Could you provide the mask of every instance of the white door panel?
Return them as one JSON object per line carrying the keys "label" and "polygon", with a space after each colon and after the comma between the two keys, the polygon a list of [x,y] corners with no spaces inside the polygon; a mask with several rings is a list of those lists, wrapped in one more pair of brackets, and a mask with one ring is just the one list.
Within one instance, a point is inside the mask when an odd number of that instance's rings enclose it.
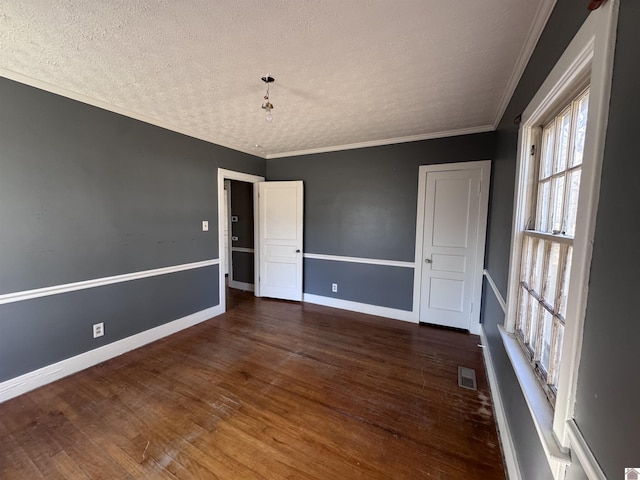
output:
{"label": "white door panel", "polygon": [[303,185],[300,180],[290,182],[262,182],[258,184],[260,261],[259,290],[261,296],[302,301],[302,266],[303,256],[302,252],[303,232]]}
{"label": "white door panel", "polygon": [[476,272],[476,253],[479,234],[480,196],[481,169],[477,169],[427,172],[423,244],[422,275],[420,298],[420,321],[468,330],[470,326],[474,280],[482,272]]}
{"label": "white door panel", "polygon": [[469,200],[471,178],[448,178],[431,178],[432,189],[426,193],[434,196],[431,204],[433,211],[432,245],[436,246],[454,248],[466,248],[468,244],[468,221],[470,205]]}

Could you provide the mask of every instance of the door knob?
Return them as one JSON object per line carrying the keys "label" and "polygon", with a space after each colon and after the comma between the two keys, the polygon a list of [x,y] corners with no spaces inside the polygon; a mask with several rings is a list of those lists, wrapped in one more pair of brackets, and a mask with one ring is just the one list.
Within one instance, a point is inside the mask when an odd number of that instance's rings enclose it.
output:
{"label": "door knob", "polygon": [[301,251],[302,250],[298,249],[297,248],[296,253],[300,253]]}
{"label": "door knob", "polygon": [[425,258],[425,263],[431,264],[432,262],[432,260],[428,258],[426,260]]}

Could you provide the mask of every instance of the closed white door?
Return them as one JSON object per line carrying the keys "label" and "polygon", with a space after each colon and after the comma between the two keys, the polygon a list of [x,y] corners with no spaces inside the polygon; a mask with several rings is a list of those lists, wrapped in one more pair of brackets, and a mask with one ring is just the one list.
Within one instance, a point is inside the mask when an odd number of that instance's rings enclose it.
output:
{"label": "closed white door", "polygon": [[482,169],[473,169],[427,172],[424,225],[420,310],[419,320],[422,322],[470,330],[474,282],[482,272],[477,270],[476,261],[479,237],[480,211],[480,194]]}
{"label": "closed white door", "polygon": [[259,296],[302,301],[303,231],[303,181],[289,181],[287,182],[262,182],[258,184],[260,264],[259,273]]}

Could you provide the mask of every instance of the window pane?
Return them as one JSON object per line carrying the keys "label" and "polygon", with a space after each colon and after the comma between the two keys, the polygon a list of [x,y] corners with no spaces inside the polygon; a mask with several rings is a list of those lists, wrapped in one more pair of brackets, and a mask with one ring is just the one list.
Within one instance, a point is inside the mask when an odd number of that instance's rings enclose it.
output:
{"label": "window pane", "polygon": [[555,120],[544,128],[543,133],[543,146],[541,151],[540,168],[540,179],[545,178],[550,176],[552,172],[555,132]]}
{"label": "window pane", "polygon": [[577,103],[577,109],[573,151],[572,166],[578,165],[582,163],[585,138],[587,121],[588,111],[589,95],[587,94]]}
{"label": "window pane", "polygon": [[566,207],[565,220],[565,224],[564,228],[567,235],[573,237],[575,234],[575,230],[577,213],[579,192],[581,175],[581,169],[579,169],[569,173],[568,177],[567,194],[568,195]]}
{"label": "window pane", "polygon": [[564,331],[564,327],[558,320],[554,318],[554,335],[552,339],[552,355],[550,361],[550,366],[548,372],[548,376],[547,380],[548,384],[556,386],[557,385],[560,362],[560,357],[563,343]]}
{"label": "window pane", "polygon": [[520,281],[527,282],[525,283],[530,284],[531,280],[530,276],[531,274],[531,263],[533,248],[533,239],[527,235],[523,235],[523,240],[522,257],[521,264]]}
{"label": "window pane", "polygon": [[527,290],[521,285],[517,322],[517,328],[521,333],[525,341],[527,337],[528,325],[528,304],[530,296]]}
{"label": "window pane", "polygon": [[572,262],[572,248],[570,245],[568,248],[565,264],[565,269],[563,277],[562,282],[559,301],[559,313],[562,317],[566,319],[567,309],[567,298],[568,294],[570,273]]}
{"label": "window pane", "polygon": [[535,298],[530,296],[529,301],[528,317],[529,327],[529,331],[527,332],[526,343],[531,346],[532,350],[536,350],[536,341],[538,325],[538,320],[539,302]]}
{"label": "window pane", "polygon": [[548,181],[541,182],[538,187],[538,203],[536,217],[536,229],[540,231],[547,231],[548,227],[549,210],[551,193],[551,180],[546,180]]}
{"label": "window pane", "polygon": [[552,201],[551,199],[552,221],[547,232],[560,233],[562,230],[562,223],[563,219],[562,216],[564,204],[564,188],[565,180],[564,175],[560,177],[556,177],[552,179]]}
{"label": "window pane", "polygon": [[556,173],[566,169],[569,151],[570,132],[571,122],[571,110],[567,109],[557,118],[557,133],[558,137],[556,143],[557,144],[556,157],[553,170]]}
{"label": "window pane", "polygon": [[540,356],[540,361],[546,373],[549,371],[549,363],[551,356],[551,346],[552,328],[553,318],[552,314],[545,309],[543,309],[543,323],[542,342]]}
{"label": "window pane", "polygon": [[530,286],[538,295],[541,291],[542,275],[543,262],[544,258],[544,249],[545,241],[538,239],[534,239],[534,243],[537,245],[534,248],[534,253],[533,266],[532,277]]}
{"label": "window pane", "polygon": [[560,244],[557,243],[553,243],[550,248],[548,262],[547,273],[545,283],[545,290],[543,296],[545,302],[553,308],[555,303],[558,275],[560,255]]}

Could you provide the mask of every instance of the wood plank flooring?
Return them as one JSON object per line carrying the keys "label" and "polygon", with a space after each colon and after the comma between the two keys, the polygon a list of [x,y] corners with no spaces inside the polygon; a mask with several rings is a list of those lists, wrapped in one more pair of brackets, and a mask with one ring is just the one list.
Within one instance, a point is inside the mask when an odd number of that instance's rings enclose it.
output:
{"label": "wood plank flooring", "polygon": [[[34,391],[0,405],[0,477],[4,479],[316,479],[505,479],[503,466],[478,337],[454,331],[416,325],[312,305],[253,298],[252,294],[230,291],[227,314]],[[457,386],[457,365],[475,368],[479,379],[477,392]]]}

